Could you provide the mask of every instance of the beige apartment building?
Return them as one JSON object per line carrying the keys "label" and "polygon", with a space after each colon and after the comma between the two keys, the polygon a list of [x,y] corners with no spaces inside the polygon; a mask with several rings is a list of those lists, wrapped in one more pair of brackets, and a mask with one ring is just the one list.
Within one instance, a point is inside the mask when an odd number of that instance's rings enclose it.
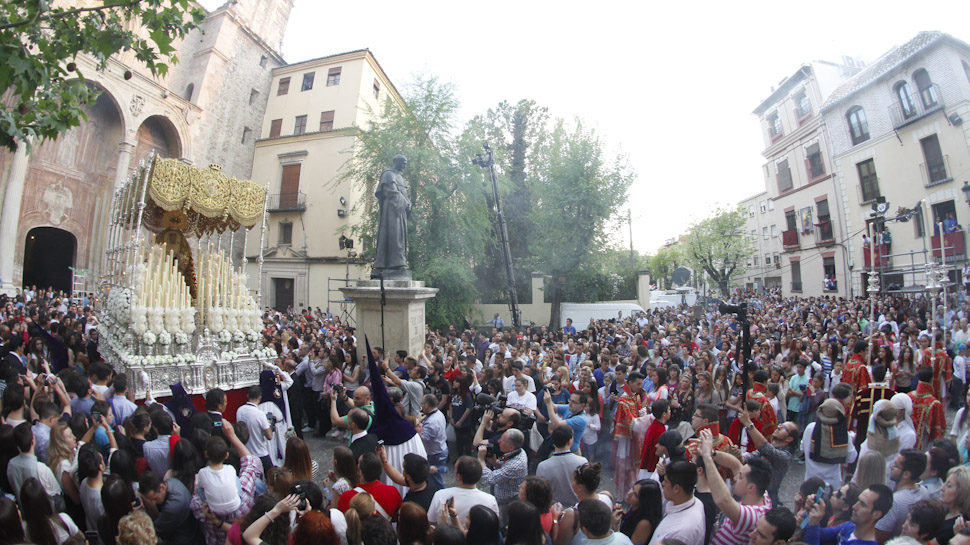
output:
{"label": "beige apartment building", "polygon": [[[370,267],[358,258],[359,244],[352,250],[340,249],[340,236],[353,237],[349,229],[359,218],[361,207],[354,207],[363,199],[376,199],[342,178],[346,164],[353,160],[358,128],[367,126],[373,114],[382,110],[384,101],[390,100],[403,107],[403,101],[371,52],[365,49],[311,60],[274,69],[263,123],[256,135],[252,180],[268,184],[269,198],[266,228],[262,242],[257,235],[249,237],[246,250],[250,288],[261,290],[263,305],[281,308],[331,307],[332,312],[339,315],[342,296],[338,290],[347,279],[364,278]],[[258,260],[261,252],[263,261],[260,275]]]}
{"label": "beige apartment building", "polygon": [[774,211],[774,203],[768,196],[768,191],[763,191],[739,203],[746,214],[745,235],[749,237],[755,248],[754,254],[748,259],[744,273],[731,280],[736,286],[761,292],[765,288],[771,289],[781,287],[782,282],[781,263],[781,247],[777,221]]}
{"label": "beige apartment building", "polygon": [[851,264],[846,258],[844,227],[837,214],[842,198],[837,189],[829,143],[823,127],[819,107],[831,92],[859,69],[847,58],[844,65],[817,60],[803,65],[758,105],[753,113],[759,117],[765,141],[763,174],[766,191],[740,203],[749,213],[749,233],[758,248],[744,281],[745,287],[754,287],[759,277],[761,285],[781,288],[784,295],[818,296],[826,294],[848,296],[847,280]]}
{"label": "beige apartment building", "polygon": [[[836,238],[843,238],[850,260],[854,293],[861,294],[867,289],[869,266],[881,272],[882,289],[920,291],[925,283],[924,262],[945,260],[950,267],[950,278],[956,282],[966,258],[966,229],[970,222],[970,208],[961,186],[970,176],[970,45],[941,32],[923,32],[905,44],[895,47],[836,89],[821,105],[822,136],[827,138],[833,153],[830,162],[838,198],[830,201],[830,210],[845,223],[838,226]],[[873,229],[886,232],[875,236],[872,252],[864,247],[863,234]],[[885,202],[886,212],[882,219],[873,217],[873,206]],[[921,212],[913,216],[904,212],[915,209]],[[937,224],[946,221],[941,233]]]}

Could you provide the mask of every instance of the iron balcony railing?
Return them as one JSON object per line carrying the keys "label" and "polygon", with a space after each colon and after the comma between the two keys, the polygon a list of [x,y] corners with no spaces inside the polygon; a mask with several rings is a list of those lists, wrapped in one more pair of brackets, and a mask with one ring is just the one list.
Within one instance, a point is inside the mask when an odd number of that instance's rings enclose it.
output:
{"label": "iron balcony railing", "polygon": [[301,212],[306,210],[306,195],[302,192],[295,192],[291,193],[285,193],[269,194],[267,204],[267,211],[272,212],[286,212],[299,211]]}
{"label": "iron balcony railing", "polygon": [[905,98],[898,98],[889,108],[890,116],[895,130],[912,123],[944,108],[944,104],[941,91],[937,84],[932,84],[928,87],[920,90]]}
{"label": "iron balcony railing", "polygon": [[943,155],[939,161],[920,163],[920,169],[923,181],[924,187],[929,187],[947,182],[953,180],[949,174],[948,161],[948,155]]}

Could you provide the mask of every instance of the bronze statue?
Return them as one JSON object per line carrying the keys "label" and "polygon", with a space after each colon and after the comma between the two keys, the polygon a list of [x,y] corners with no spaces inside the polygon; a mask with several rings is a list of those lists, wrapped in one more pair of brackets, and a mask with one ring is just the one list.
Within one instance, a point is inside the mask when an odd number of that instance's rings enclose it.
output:
{"label": "bronze statue", "polygon": [[411,208],[411,203],[408,197],[408,185],[402,174],[407,165],[407,158],[400,154],[393,157],[393,168],[387,169],[382,173],[376,192],[380,207],[375,261],[373,267],[372,278],[397,279],[410,279],[410,272],[407,267],[407,223]]}

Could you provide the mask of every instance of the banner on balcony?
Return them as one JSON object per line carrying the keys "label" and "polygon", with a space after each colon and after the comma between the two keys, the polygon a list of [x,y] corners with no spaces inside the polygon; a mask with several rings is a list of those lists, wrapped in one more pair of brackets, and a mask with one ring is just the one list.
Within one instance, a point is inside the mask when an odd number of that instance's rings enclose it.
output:
{"label": "banner on balcony", "polygon": [[801,229],[803,233],[812,232],[814,228],[814,225],[812,219],[812,207],[803,207],[799,212],[799,216],[801,223]]}

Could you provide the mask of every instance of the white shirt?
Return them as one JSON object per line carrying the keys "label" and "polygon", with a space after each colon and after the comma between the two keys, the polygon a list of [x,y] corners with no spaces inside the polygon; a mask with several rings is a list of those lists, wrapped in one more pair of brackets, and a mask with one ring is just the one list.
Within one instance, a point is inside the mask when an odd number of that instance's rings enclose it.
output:
{"label": "white shirt", "polygon": [[499,511],[497,502],[494,496],[477,489],[468,489],[453,487],[437,491],[434,495],[428,511],[428,518],[431,523],[436,524],[441,505],[454,497],[454,504],[459,520],[463,520],[473,506],[482,505],[492,510],[498,515]]}
{"label": "white shirt", "polygon": [[[814,477],[820,477],[830,486],[835,490],[842,485],[842,479],[841,464],[830,464],[817,462],[811,459],[811,449],[812,437],[817,422],[812,422],[806,428],[803,435],[802,444],[802,448],[805,458],[806,471],[804,480]],[[858,454],[850,433],[847,457],[845,463],[849,464],[853,463],[857,458]]]}
{"label": "white shirt", "polygon": [[247,447],[254,456],[260,458],[269,455],[269,441],[264,435],[263,430],[269,429],[270,425],[265,413],[252,403],[248,402],[237,409],[236,420],[241,422],[245,422],[250,432]]}
{"label": "white shirt", "polygon": [[966,358],[958,355],[953,360],[953,378],[957,378],[965,382],[966,366]]}
{"label": "white shirt", "polygon": [[669,538],[680,540],[685,545],[703,545],[705,538],[706,519],[703,504],[696,497],[692,497],[687,501],[679,505],[667,503],[664,515],[657,527],[651,539],[651,544],[656,544],[664,539]]}
{"label": "white shirt", "polygon": [[509,393],[506,399],[506,406],[509,407],[519,409],[526,409],[537,410],[537,401],[536,396],[532,393],[527,391],[524,396],[520,396],[517,391],[514,390]]}
{"label": "white shirt", "polygon": [[[503,379],[503,388],[506,393],[514,392],[515,388],[515,382],[516,378],[514,374],[510,376]],[[531,376],[524,374],[521,376],[526,379],[528,383],[527,386],[527,392],[532,392],[533,394],[536,390],[534,381]]]}

